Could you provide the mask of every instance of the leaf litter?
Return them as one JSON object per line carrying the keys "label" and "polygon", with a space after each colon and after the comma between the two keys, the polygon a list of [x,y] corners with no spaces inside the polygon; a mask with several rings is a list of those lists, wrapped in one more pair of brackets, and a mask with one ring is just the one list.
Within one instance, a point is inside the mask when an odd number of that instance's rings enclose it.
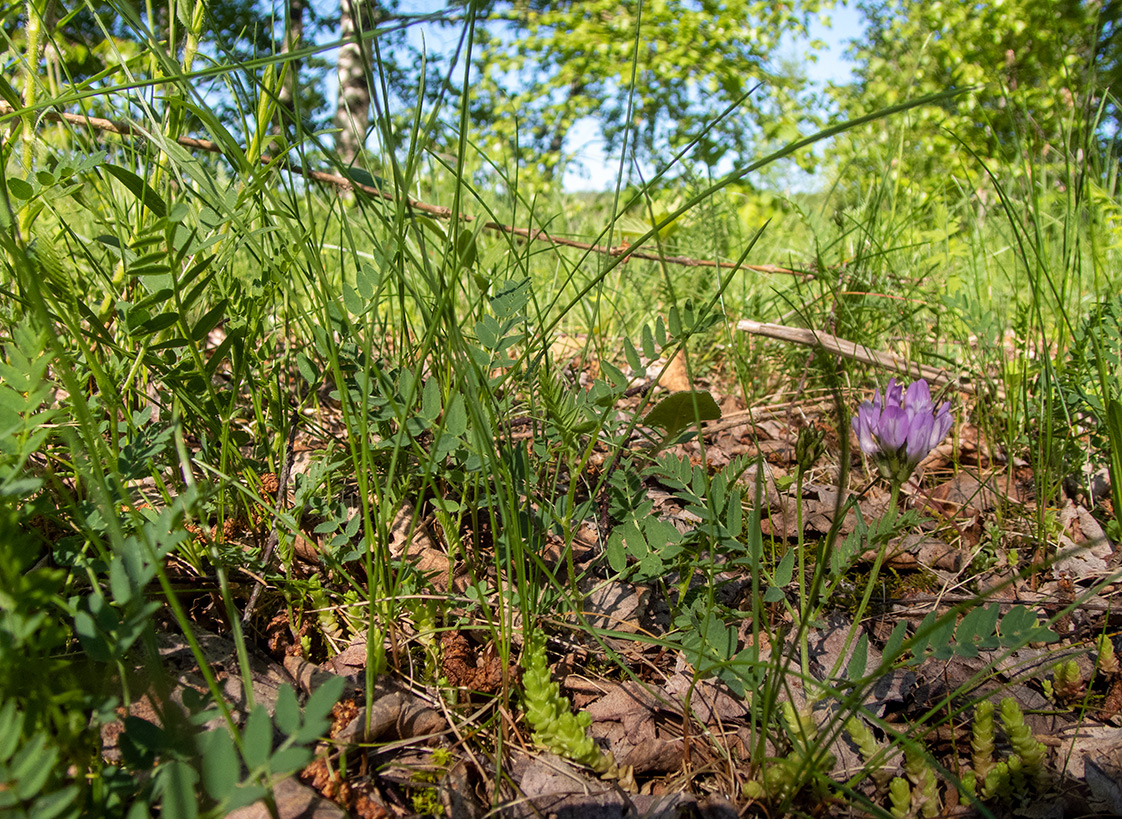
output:
{"label": "leaf litter", "polygon": [[[760,728],[729,675],[695,674],[704,653],[672,648],[673,612],[705,579],[668,571],[658,582],[618,579],[598,558],[619,520],[583,520],[569,541],[551,536],[541,555],[544,567],[561,575],[567,559],[584,568],[579,609],[557,619],[572,629],[551,644],[555,675],[576,711],[590,716],[590,735],[615,758],[615,779],[604,779],[558,756],[535,748],[517,722],[517,703],[502,696],[519,679],[516,658],[504,661],[472,607],[510,582],[464,550],[488,548],[487,526],[450,533],[428,503],[407,501],[393,515],[389,553],[424,581],[419,593],[444,601],[473,627],[434,634],[417,623],[399,622],[393,642],[406,648],[376,680],[369,713],[363,706],[369,644],[361,627],[342,628],[348,639],[322,641],[307,621],[295,623],[281,610],[264,631],[272,635],[251,652],[252,699],[272,713],[280,685],[293,682],[306,697],[327,679],[342,677],[346,694],[333,711],[329,740],[300,776],[274,783],[278,816],[405,816],[417,813],[416,793],[433,792],[430,808],[451,816],[483,817],[497,804],[507,816],[736,816],[754,801],[742,785],[751,753],[761,740]],[[911,719],[940,710],[947,714],[928,739],[931,753],[954,771],[971,730],[963,700],[1014,696],[1048,753],[1055,784],[1035,816],[1121,806],[1118,716],[1122,679],[1095,666],[1086,647],[1095,636],[1116,627],[1112,578],[1120,562],[1097,519],[1073,497],[1053,517],[1058,558],[1047,568],[1021,572],[1043,558],[1028,532],[997,528],[995,512],[1012,508],[1031,515],[1035,502],[1032,472],[987,450],[979,430],[966,424],[952,442],[935,448],[901,490],[908,504],[925,515],[914,530],[895,539],[884,552],[894,585],[865,622],[855,627],[842,604],[805,629],[812,688],[807,689],[797,663],[799,625],[783,607],[769,607],[773,628],[755,632],[747,620],[728,632],[730,658],[748,652],[786,678],[782,697],[799,709],[809,708],[831,763],[824,773],[843,782],[868,767],[847,734],[833,730],[840,704],[820,694],[857,664],[852,634],[862,634],[860,667],[878,668],[897,622],[916,629],[982,591],[990,596],[994,624],[1030,611],[1052,618],[1068,654],[1043,642],[1012,652],[989,646],[985,628],[973,635],[951,620],[950,640],[977,640],[978,650],[943,652],[936,646],[913,662],[881,674],[861,690],[858,708],[886,732],[907,732]],[[720,407],[706,394],[704,437],[669,447],[668,454],[715,474],[740,459],[759,459],[760,468],[744,470],[738,481],[745,498],[761,497],[760,530],[776,550],[850,535],[885,515],[889,497],[879,484],[865,484],[851,507],[841,503],[854,489],[836,486],[837,465],[816,465],[796,496],[796,440],[807,423],[827,425],[829,401],[775,401],[749,411],[731,395]],[[169,633],[160,648],[173,688],[158,708],[151,705],[158,686],[149,685],[129,709],[157,724],[207,689],[186,643]],[[199,628],[196,634],[238,723],[244,724],[248,705],[232,641]],[[696,511],[656,479],[641,483],[654,518],[685,534],[704,523]],[[325,542],[329,534],[312,514],[294,532],[294,552],[305,575],[331,577]],[[1042,693],[1054,667],[1068,655],[1077,664],[1088,698],[1068,706]],[[686,398],[650,409],[643,420],[663,427],[667,441],[689,426]],[[735,610],[753,590],[743,571],[730,563],[716,574],[724,604]],[[295,475],[306,475],[331,454],[330,435],[314,439],[300,432]],[[509,735],[503,760],[473,738],[496,718]],[[260,543],[268,516],[227,526],[223,538]],[[222,629],[225,620],[201,596],[193,608],[196,623]],[[682,362],[671,362],[662,383],[689,390]],[[878,761],[884,772],[903,772],[904,760],[898,749]],[[339,422],[326,401],[317,427],[339,431]],[[103,728],[103,752],[111,758],[119,726]],[[243,817],[269,815],[262,802],[235,813]],[[351,495],[346,522],[354,520],[360,505]],[[422,670],[422,653],[439,664],[435,672]],[[261,491],[276,490],[275,476],[265,475]],[[783,752],[766,736],[769,759]],[[790,595],[797,582],[789,576],[780,592]],[[875,776],[858,787],[872,797]]]}

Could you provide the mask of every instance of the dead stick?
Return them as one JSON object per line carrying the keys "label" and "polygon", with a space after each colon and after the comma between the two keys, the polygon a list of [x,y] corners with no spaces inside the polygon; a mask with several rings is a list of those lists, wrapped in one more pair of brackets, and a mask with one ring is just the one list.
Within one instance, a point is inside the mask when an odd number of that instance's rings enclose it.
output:
{"label": "dead stick", "polygon": [[[910,361],[890,352],[873,350],[863,345],[823,332],[749,320],[741,320],[737,326],[742,331],[787,342],[819,347],[829,352],[889,370],[901,371],[912,377],[923,378],[936,385],[954,385],[958,390],[977,395],[985,389],[971,382],[968,375],[955,375],[943,369]],[[1005,399],[1005,389],[998,384],[995,395],[1000,401]]]}

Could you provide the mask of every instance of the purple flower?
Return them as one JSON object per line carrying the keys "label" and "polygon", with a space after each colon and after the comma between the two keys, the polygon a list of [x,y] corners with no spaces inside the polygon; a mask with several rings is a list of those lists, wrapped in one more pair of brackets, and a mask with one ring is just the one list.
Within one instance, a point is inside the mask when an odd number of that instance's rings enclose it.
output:
{"label": "purple flower", "polygon": [[888,382],[883,399],[878,389],[875,393],[872,402],[864,401],[851,421],[862,451],[874,458],[881,474],[889,480],[902,483],[910,476],[915,467],[946,435],[953,424],[949,400],[934,411],[928,384],[922,379],[915,381],[906,389],[893,378]]}

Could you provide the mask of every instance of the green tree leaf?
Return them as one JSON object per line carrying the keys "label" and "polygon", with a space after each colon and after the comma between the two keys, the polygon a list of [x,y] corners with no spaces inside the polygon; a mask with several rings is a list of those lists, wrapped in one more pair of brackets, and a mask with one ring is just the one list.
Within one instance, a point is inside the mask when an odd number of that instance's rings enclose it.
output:
{"label": "green tree leaf", "polygon": [[721,418],[721,410],[708,391],[699,391],[695,390],[675,393],[663,399],[647,413],[643,420],[646,425],[663,429],[668,438],[672,438],[689,426],[701,421],[715,420]]}
{"label": "green tree leaf", "polygon": [[[915,110],[893,121],[899,128],[886,133],[885,123],[877,122],[836,143],[833,153],[851,166],[854,179],[880,174],[891,160],[894,176],[927,187],[954,183],[963,163],[978,167],[970,152],[989,165],[1011,166],[1006,159],[1027,152],[1034,163],[1064,160],[1062,146],[1084,144],[1079,133],[1085,107],[1094,107],[1104,76],[1111,85],[1118,81],[1118,44],[1109,45],[1109,22],[1122,12],[1117,6],[1071,0],[1038,3],[1033,0],[1007,0],[966,5],[940,0],[869,0],[860,5],[867,23],[865,36],[854,49],[856,79],[851,85],[836,87],[831,92],[847,114],[856,117],[912,99],[954,88],[964,89],[964,93],[935,106]],[[1028,162],[1017,161],[1014,166],[1028,167]]]}

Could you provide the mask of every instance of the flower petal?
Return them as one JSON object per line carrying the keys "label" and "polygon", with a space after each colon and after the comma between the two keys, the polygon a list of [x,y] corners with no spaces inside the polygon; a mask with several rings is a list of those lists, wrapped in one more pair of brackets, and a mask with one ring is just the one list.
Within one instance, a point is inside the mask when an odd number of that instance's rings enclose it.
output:
{"label": "flower petal", "polygon": [[885,391],[885,406],[893,406],[902,407],[904,399],[904,392],[902,384],[898,383],[895,378],[891,378],[889,381]]}
{"label": "flower petal", "polygon": [[928,412],[924,412],[913,418],[908,432],[906,457],[909,463],[917,464],[931,451],[932,445],[930,441],[934,420],[932,415]]}
{"label": "flower petal", "polygon": [[866,401],[859,406],[857,415],[852,420],[853,429],[857,435],[860,448],[867,454],[874,455],[881,450],[875,438],[875,432],[881,413],[879,408],[873,404]]}
{"label": "flower petal", "polygon": [[906,411],[901,406],[887,406],[881,414],[877,428],[877,434],[881,443],[881,451],[886,454],[894,453],[907,443],[910,420]]}
{"label": "flower petal", "polygon": [[949,410],[950,406],[949,401],[942,404],[933,419],[933,423],[930,435],[930,448],[933,448],[943,440],[953,425],[954,420]]}
{"label": "flower petal", "polygon": [[923,378],[911,383],[907,390],[904,402],[905,407],[909,412],[909,416],[914,417],[924,414],[930,414],[932,405],[930,390],[927,382]]}

